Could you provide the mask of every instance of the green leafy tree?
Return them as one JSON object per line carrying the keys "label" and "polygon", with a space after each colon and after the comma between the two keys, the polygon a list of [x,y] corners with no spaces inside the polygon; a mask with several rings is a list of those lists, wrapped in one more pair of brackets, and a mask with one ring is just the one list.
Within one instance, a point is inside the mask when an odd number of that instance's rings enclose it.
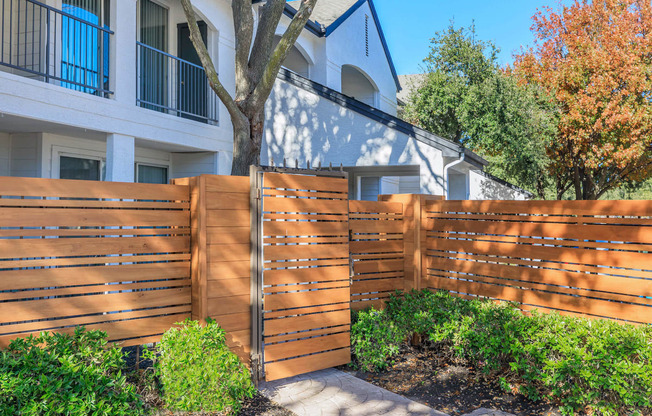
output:
{"label": "green leafy tree", "polygon": [[533,17],[534,46],[516,57],[515,69],[525,81],[547,90],[559,108],[558,133],[548,150],[554,168],[552,172],[563,187],[574,188],[575,199],[596,200],[610,190],[624,184],[643,181],[652,176],[652,8],[649,0],[606,0],[600,1],[576,0],[568,5],[561,5],[557,11],[546,6]]}
{"label": "green leafy tree", "polygon": [[492,43],[477,39],[474,25],[467,28],[456,28],[451,24],[446,31],[436,33],[431,42],[431,52],[424,61],[428,73],[425,81],[411,96],[405,111],[405,117],[410,121],[426,129],[470,148],[490,161],[487,171],[531,191],[541,198],[552,197],[551,184],[547,172],[549,160],[546,154],[546,144],[555,133],[555,112],[549,100],[535,87],[522,86],[511,75],[500,68],[497,62],[498,48]]}

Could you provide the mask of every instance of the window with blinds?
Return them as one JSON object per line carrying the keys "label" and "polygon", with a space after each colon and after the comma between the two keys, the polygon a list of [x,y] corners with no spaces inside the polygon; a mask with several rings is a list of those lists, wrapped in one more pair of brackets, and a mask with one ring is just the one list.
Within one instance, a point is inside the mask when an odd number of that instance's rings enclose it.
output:
{"label": "window with blinds", "polygon": [[169,73],[167,53],[169,48],[168,35],[169,26],[168,19],[168,9],[150,0],[139,0],[139,39],[141,43],[150,47],[142,50],[139,59],[140,83],[139,81],[141,107],[163,112],[167,111],[169,100]]}

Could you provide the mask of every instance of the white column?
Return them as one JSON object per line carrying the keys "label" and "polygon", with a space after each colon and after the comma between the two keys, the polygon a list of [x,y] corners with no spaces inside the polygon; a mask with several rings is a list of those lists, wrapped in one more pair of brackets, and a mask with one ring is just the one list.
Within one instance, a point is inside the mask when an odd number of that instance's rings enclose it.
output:
{"label": "white column", "polygon": [[137,21],[137,0],[112,0],[111,4],[110,17],[111,25],[110,29],[115,33],[110,38],[110,68],[111,86],[115,100],[130,105],[136,105],[137,71],[137,62],[136,47],[138,22]]}
{"label": "white column", "polygon": [[231,152],[220,151],[216,153],[216,166],[217,168],[215,173],[219,175],[231,175],[232,161],[233,156]]}
{"label": "white column", "polygon": [[341,92],[342,76],[342,67],[334,63],[327,59],[326,66],[326,74],[327,80],[326,86],[336,91]]}
{"label": "white column", "polygon": [[135,141],[134,137],[127,136],[116,134],[107,134],[106,155],[106,181],[123,182],[134,182],[135,162]]}

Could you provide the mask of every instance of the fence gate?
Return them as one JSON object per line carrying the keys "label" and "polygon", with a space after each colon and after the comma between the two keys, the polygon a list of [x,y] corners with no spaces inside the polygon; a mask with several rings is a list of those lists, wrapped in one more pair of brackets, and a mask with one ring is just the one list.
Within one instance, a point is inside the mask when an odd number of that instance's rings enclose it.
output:
{"label": "fence gate", "polygon": [[300,170],[296,169],[252,168],[252,206],[258,209],[252,209],[252,228],[252,318],[252,368],[257,379],[274,380],[347,363],[350,361],[350,268],[348,226],[348,186],[347,173],[341,172]]}

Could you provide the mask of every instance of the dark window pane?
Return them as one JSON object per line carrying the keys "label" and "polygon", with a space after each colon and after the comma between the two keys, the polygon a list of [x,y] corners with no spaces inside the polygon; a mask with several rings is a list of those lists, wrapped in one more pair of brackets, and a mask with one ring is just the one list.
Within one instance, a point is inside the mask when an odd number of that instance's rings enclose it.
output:
{"label": "dark window pane", "polygon": [[62,179],[95,180],[100,180],[100,160],[95,160],[64,156],[60,156],[60,172],[59,177]]}
{"label": "dark window pane", "polygon": [[137,182],[141,183],[164,184],[168,184],[168,172],[167,168],[163,167],[152,166],[144,165],[139,165],[137,171],[138,169],[138,175]]}

